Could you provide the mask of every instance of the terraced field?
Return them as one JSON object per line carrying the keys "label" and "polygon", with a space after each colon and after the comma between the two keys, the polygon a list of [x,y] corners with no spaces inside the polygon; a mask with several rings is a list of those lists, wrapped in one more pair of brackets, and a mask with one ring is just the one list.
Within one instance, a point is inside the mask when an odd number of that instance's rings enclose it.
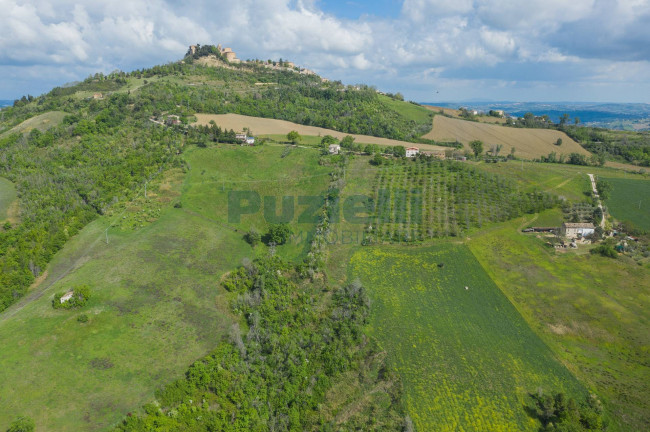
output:
{"label": "terraced field", "polygon": [[350,262],[349,277],[360,279],[368,289],[373,304],[370,331],[388,353],[404,382],[407,409],[417,429],[423,431],[534,431],[540,426],[525,413],[523,406],[525,394],[540,387],[548,391],[563,391],[579,397],[585,390],[529,327],[512,305],[492,281],[465,245],[443,242],[427,248],[384,247],[380,248],[362,248],[355,253]]}

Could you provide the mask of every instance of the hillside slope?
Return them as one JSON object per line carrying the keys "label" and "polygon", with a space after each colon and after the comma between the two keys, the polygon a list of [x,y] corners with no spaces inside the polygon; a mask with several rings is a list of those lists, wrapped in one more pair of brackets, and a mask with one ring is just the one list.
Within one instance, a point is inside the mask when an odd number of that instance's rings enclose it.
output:
{"label": "hillside slope", "polygon": [[[439,141],[459,141],[469,150],[468,143],[474,140],[483,140],[485,150],[489,150],[492,145],[503,145],[502,154],[508,154],[511,148],[515,148],[515,155],[522,158],[531,159],[547,155],[552,152],[563,154],[578,153],[587,156],[591,154],[564,133],[556,130],[542,129],[512,128],[451,118],[439,115],[434,117],[432,131],[422,137]],[[562,146],[555,146],[558,138],[562,139]]]}
{"label": "hillside slope", "polygon": [[[286,134],[294,130],[303,135],[311,135],[318,136],[331,135],[337,138],[341,139],[349,134],[330,129],[312,126],[307,126],[282,120],[246,116],[237,114],[196,114],[197,120],[197,125],[209,125],[210,121],[214,121],[219,126],[226,129],[231,129],[238,131],[248,128],[256,135]],[[385,138],[377,137],[366,135],[350,134],[355,138],[356,142],[368,144],[376,144],[384,146],[413,146],[413,143]],[[425,149],[446,149],[446,147],[420,144],[416,144],[418,148]]]}
{"label": "hillside slope", "polygon": [[66,113],[61,111],[51,111],[31,117],[10,129],[0,134],[0,138],[15,133],[24,134],[22,133],[27,133],[34,129],[44,132],[49,129],[58,125],[66,115]]}

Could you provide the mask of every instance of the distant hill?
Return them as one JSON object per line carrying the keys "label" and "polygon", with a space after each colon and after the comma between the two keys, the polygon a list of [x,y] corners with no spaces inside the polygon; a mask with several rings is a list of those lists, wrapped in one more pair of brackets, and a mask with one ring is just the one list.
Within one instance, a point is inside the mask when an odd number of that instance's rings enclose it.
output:
{"label": "distant hill", "polygon": [[569,102],[553,103],[531,102],[438,102],[424,104],[452,108],[465,107],[480,111],[501,110],[512,116],[521,117],[529,111],[538,116],[548,115],[552,121],[557,122],[563,114],[569,114],[572,123],[575,118],[579,118],[580,122],[587,125],[622,130],[650,130],[650,104],[638,103],[583,103]]}

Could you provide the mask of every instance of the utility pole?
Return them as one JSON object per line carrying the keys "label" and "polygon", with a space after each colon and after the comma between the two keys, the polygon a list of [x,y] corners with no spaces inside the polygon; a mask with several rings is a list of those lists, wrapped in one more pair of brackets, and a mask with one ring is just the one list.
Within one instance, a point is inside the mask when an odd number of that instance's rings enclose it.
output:
{"label": "utility pole", "polygon": [[109,244],[108,231],[109,228],[108,227],[105,231],[106,240],[105,240],[107,245]]}

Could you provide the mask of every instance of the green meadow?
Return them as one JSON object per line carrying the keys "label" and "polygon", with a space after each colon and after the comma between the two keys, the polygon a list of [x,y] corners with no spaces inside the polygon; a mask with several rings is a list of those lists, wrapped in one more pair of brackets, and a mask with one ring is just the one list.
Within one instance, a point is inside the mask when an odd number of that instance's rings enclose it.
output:
{"label": "green meadow", "polygon": [[510,161],[497,163],[482,163],[474,164],[478,170],[504,176],[516,182],[526,191],[539,190],[549,192],[567,199],[581,201],[586,197],[585,192],[590,191],[590,183],[587,174],[592,173],[598,176],[610,178],[636,178],[640,179],[647,178],[641,175],[628,173],[613,168],[603,167],[592,167],[562,164],[552,164],[523,161]]}
{"label": "green meadow", "polygon": [[[18,302],[0,315],[0,339],[4,344],[0,359],[0,431],[19,415],[31,416],[42,430],[75,431],[101,430],[117,423],[123,416],[154,399],[154,391],[183,374],[191,363],[213,349],[233,322],[220,283],[222,275],[240,265],[243,259],[266,251],[264,246],[253,249],[241,238],[250,225],[265,229],[263,213],[245,216],[239,224],[229,225],[225,207],[227,190],[253,190],[264,196],[297,195],[303,191],[321,195],[328,182],[328,169],[317,165],[318,152],[295,149],[282,159],[280,147],[250,148],[230,147],[198,149],[187,152],[189,171],[184,175],[166,173],[149,185],[147,200],[141,195],[132,202],[117,206],[110,214],[90,224],[58,253],[48,268],[47,275]],[[74,310],[52,309],[51,302],[54,295],[82,284],[90,285],[91,298],[84,307]],[[304,244],[278,247],[278,252],[297,259]],[[292,221],[294,229],[310,230],[314,224]],[[77,321],[82,314],[88,317],[87,323]],[[227,182],[235,178],[241,182]]]}
{"label": "green meadow", "polygon": [[535,431],[539,425],[523,409],[527,392],[542,388],[547,391],[563,391],[574,396],[580,396],[586,391],[529,327],[517,311],[490,278],[465,245],[443,241],[425,248],[389,247],[360,249],[352,256],[348,276],[360,279],[368,289],[373,304],[369,332],[387,352],[404,383],[406,408],[417,429],[423,431]]}
{"label": "green meadow", "polygon": [[650,404],[647,396],[650,392],[650,369],[647,362],[650,344],[650,322],[647,317],[650,301],[648,286],[648,266],[642,267],[632,260],[621,256],[617,260],[589,254],[584,251],[561,253],[545,245],[543,239],[519,233],[519,227],[530,224],[531,216],[496,225],[475,235],[467,244],[489,276],[523,316],[530,327],[544,340],[567,367],[589,388],[597,393],[606,403],[607,410],[612,414],[610,429],[625,431],[647,430],[650,423]]}
{"label": "green meadow", "polygon": [[605,180],[613,186],[610,196],[606,201],[607,208],[614,218],[620,221],[630,221],[637,227],[650,232],[650,180],[643,180],[623,178],[606,178]]}
{"label": "green meadow", "polygon": [[[207,223],[211,221],[242,236],[253,227],[263,234],[271,223],[287,222],[295,234],[294,240],[278,248],[278,252],[293,260],[301,258],[309,244],[306,239],[315,226],[315,214],[323,202],[315,197],[324,197],[330,180],[331,167],[318,165],[320,154],[317,150],[284,146],[242,147],[228,145],[217,148],[197,149],[189,152],[186,159],[190,167],[187,181],[183,189],[182,204],[184,210],[202,216]],[[260,201],[256,203],[249,201],[251,197]],[[234,209],[238,205],[241,211]]]}
{"label": "green meadow", "polygon": [[418,105],[407,102],[394,99],[380,94],[379,101],[390,109],[397,112],[407,118],[418,123],[428,123],[433,116],[433,111]]}

